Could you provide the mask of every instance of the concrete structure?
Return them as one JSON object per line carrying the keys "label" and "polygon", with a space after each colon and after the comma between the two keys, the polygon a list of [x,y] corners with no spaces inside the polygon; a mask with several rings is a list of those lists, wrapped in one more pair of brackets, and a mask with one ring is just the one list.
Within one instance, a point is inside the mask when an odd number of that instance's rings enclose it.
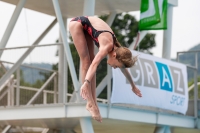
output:
{"label": "concrete structure", "polygon": [[[6,99],[5,105],[0,107],[0,124],[2,129],[2,133],[19,131],[17,132],[25,132],[31,129],[25,127],[39,127],[34,130],[42,133],[49,132],[60,132],[73,133],[73,131],[86,133],[115,132],[146,132],[150,131],[156,133],[160,133],[183,132],[181,128],[188,128],[184,131],[188,130],[192,133],[199,132],[200,127],[200,123],[198,111],[200,110],[200,103],[197,96],[197,75],[194,76],[195,82],[195,97],[193,101],[189,101],[189,106],[187,115],[182,115],[175,112],[153,108],[122,104],[118,105],[111,105],[110,101],[111,83],[112,74],[111,73],[111,69],[108,65],[108,73],[97,87],[97,97],[107,85],[108,91],[108,100],[98,100],[104,103],[99,103],[100,112],[103,118],[103,124],[100,124],[92,120],[89,113],[85,108],[85,102],[82,102],[78,92],[81,84],[80,83],[77,76],[67,38],[66,25],[66,19],[71,17],[83,15],[95,15],[110,14],[107,23],[111,25],[116,13],[132,11],[137,11],[140,7],[140,0],[72,0],[44,0],[40,1],[26,0],[1,0],[16,5],[16,8],[5,32],[0,44],[0,48],[5,50],[6,45],[20,12],[23,7],[51,15],[56,16],[57,19],[52,22],[49,26],[33,44],[32,46],[24,47],[29,49],[22,56],[7,72],[3,66],[5,62],[1,61],[1,67],[4,72],[1,76],[0,83],[0,100],[4,98]],[[46,70],[51,74],[48,80],[39,88],[33,88],[21,86],[19,85],[20,75],[19,69],[24,59],[30,54],[32,50],[38,47],[38,44],[42,39],[55,24],[58,21],[60,28],[60,32],[62,43],[45,45],[48,46],[57,45],[60,51],[59,60],[60,65],[58,72]],[[168,0],[169,10],[168,17],[169,28],[165,31],[163,47],[166,51],[166,53],[163,52],[163,58],[170,59],[171,39],[173,7],[178,5],[178,0]],[[67,86],[66,79],[67,70],[66,67],[69,67],[75,91],[73,94],[68,94],[66,90]],[[35,91],[34,95],[29,98],[24,105],[20,104],[20,89],[25,89],[31,91]],[[47,96],[49,94],[53,95],[54,100],[50,104],[46,104],[48,100]],[[53,81],[54,85],[51,91],[45,89]],[[41,94],[43,94],[43,99],[41,103],[37,104],[36,102]],[[197,72],[197,66],[193,67],[187,66]],[[13,74],[17,71],[16,78],[15,80]],[[13,91],[16,87],[16,93]],[[3,55],[1,51],[0,56]],[[58,81],[58,88],[56,85]]]}

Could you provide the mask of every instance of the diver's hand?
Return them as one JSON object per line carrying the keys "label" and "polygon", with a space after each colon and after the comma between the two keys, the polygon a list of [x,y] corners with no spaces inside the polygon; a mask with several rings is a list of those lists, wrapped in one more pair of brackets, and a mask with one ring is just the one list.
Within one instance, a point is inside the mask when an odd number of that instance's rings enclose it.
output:
{"label": "diver's hand", "polygon": [[135,86],[136,87],[132,88],[132,90],[137,96],[142,97],[141,91]]}
{"label": "diver's hand", "polygon": [[88,92],[90,88],[89,89],[90,85],[86,82],[85,81],[81,87],[80,92],[81,97],[85,100],[87,100],[89,97],[89,92]]}

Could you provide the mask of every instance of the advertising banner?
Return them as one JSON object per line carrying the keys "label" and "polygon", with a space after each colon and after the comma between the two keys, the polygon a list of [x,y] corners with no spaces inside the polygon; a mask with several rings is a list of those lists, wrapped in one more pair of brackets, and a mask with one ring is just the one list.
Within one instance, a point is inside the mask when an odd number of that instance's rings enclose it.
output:
{"label": "advertising banner", "polygon": [[111,99],[111,103],[121,103],[134,104],[154,107],[171,110],[185,114],[187,110],[188,106],[188,89],[187,70],[186,66],[180,63],[175,62],[168,60],[141,53],[134,51],[131,52],[139,54],[138,60],[134,66],[128,69],[131,75],[134,82],[142,94],[141,98],[134,94],[131,89],[131,86],[126,78],[120,70],[121,69],[112,69],[113,73],[113,86]]}
{"label": "advertising banner", "polygon": [[167,29],[167,15],[168,1],[166,0],[141,0],[140,14],[139,29],[140,31],[145,30],[154,30]]}

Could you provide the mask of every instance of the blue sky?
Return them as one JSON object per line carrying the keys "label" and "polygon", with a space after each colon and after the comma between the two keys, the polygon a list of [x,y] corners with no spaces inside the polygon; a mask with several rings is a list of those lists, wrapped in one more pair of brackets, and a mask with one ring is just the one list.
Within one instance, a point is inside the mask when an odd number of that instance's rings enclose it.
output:
{"label": "blue sky", "polygon": [[[171,54],[171,58],[176,58],[176,51],[185,51],[198,44],[200,44],[200,14],[199,16],[200,10],[200,0],[178,0],[178,6],[173,8],[173,24]],[[6,47],[11,47],[24,46],[31,45],[48,25],[54,20],[54,17],[37,12],[27,9],[23,9],[18,20],[11,36],[8,42]],[[38,50],[34,50],[32,54],[26,59],[26,62],[41,62],[54,63],[58,61],[58,59],[55,54],[57,47],[52,47],[50,48],[38,48]],[[5,3],[0,1],[0,40],[1,40],[10,19],[15,8],[15,6]],[[156,34],[156,40],[157,46],[152,49],[153,54],[158,57],[162,57],[162,50],[163,30],[159,31],[148,31]],[[46,37],[42,40],[40,44],[46,44],[55,42],[59,35],[59,28],[57,23],[56,25]],[[24,49],[20,50],[13,50],[10,52],[6,51],[3,55],[2,59],[9,61],[14,62],[22,55],[25,50]],[[139,11],[131,13],[139,20]],[[49,51],[48,52],[43,51]]]}

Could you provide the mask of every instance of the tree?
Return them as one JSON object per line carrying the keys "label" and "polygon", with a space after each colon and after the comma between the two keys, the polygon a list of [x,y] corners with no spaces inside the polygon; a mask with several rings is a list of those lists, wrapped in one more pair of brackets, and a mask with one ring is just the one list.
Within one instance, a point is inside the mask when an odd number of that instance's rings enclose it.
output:
{"label": "tree", "polygon": [[[133,39],[137,36],[138,30],[138,22],[135,18],[135,17],[129,14],[121,13],[123,14],[117,14],[111,27],[116,36],[118,40],[121,44],[122,46],[129,47],[135,40]],[[149,54],[153,54],[150,51],[150,49],[156,46],[155,39],[155,34],[149,33],[143,38],[143,39],[140,43],[136,49],[139,47],[139,50],[142,52],[148,53]],[[105,22],[108,17],[107,15],[99,17],[104,20]]]}

